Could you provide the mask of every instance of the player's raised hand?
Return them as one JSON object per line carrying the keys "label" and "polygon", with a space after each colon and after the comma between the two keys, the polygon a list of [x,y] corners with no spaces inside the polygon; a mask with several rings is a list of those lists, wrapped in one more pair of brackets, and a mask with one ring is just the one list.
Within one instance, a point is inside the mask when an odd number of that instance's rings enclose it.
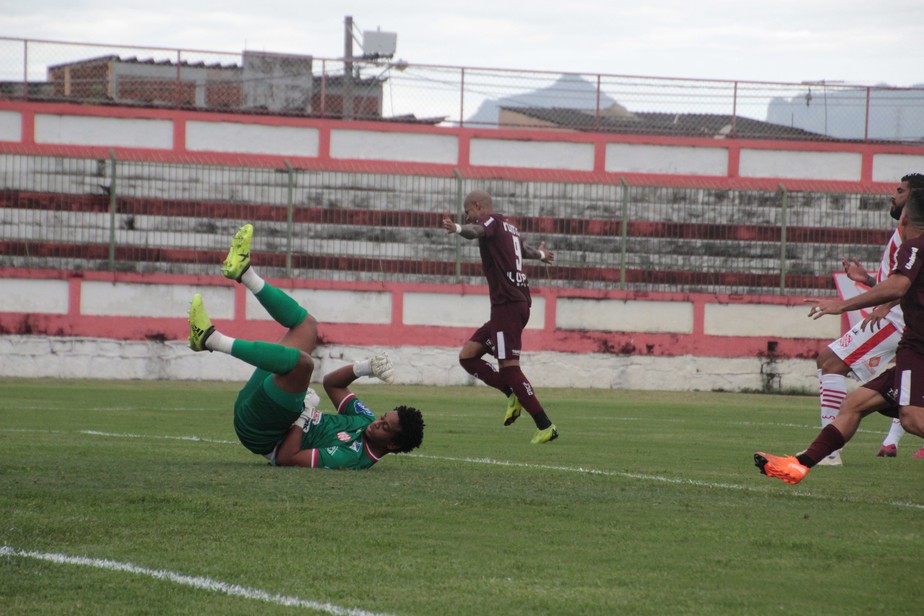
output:
{"label": "player's raised hand", "polygon": [[537,249],[545,256],[540,258],[541,261],[545,263],[552,263],[555,258],[554,252],[546,248],[544,241],[541,241]]}
{"label": "player's raised hand", "polygon": [[849,259],[845,258],[842,258],[842,264],[849,279],[866,284],[869,279],[869,275],[867,271],[856,258]]}
{"label": "player's raised hand", "polygon": [[455,233],[457,230],[456,225],[448,212],[444,212],[442,222],[442,228],[448,233]]}

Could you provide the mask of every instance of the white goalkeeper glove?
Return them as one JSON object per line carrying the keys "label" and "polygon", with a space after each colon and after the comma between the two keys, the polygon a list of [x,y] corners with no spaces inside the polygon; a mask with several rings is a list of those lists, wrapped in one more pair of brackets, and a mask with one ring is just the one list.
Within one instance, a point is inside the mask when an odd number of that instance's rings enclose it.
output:
{"label": "white goalkeeper glove", "polygon": [[380,352],[370,358],[371,368],[374,375],[375,376],[384,382],[390,384],[394,382],[394,369],[389,357],[385,352]]}
{"label": "white goalkeeper glove", "polygon": [[380,352],[367,359],[355,362],[353,366],[354,373],[357,377],[366,376],[375,376],[386,383],[390,384],[394,382],[394,369],[388,356],[385,352]]}

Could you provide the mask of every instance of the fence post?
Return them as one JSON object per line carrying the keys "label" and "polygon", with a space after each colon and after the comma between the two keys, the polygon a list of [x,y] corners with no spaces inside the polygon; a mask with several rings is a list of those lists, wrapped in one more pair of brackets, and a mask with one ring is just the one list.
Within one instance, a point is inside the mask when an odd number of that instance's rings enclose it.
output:
{"label": "fence post", "polygon": [[627,252],[628,218],[629,192],[629,186],[624,178],[620,176],[620,183],[622,187],[622,200],[620,234],[621,239],[620,254],[620,289],[624,290],[626,286]]}
{"label": "fence post", "polygon": [[110,170],[109,198],[109,213],[110,223],[109,234],[109,252],[108,256],[109,262],[109,269],[111,272],[115,271],[115,226],[117,199],[117,163],[113,148],[109,150],[111,171]]}
{"label": "fence post", "polygon": [[292,278],[292,270],[294,223],[294,169],[286,159],[283,162],[287,170],[287,178],[288,182],[287,189],[287,236],[286,259],[285,269],[287,278]]}
{"label": "fence post", "polygon": [[781,221],[780,252],[780,294],[784,295],[786,291],[786,276],[787,272],[786,261],[787,235],[788,213],[788,205],[789,199],[788,192],[781,182],[779,188],[782,194]]}
{"label": "fence post", "polygon": [[[456,179],[456,193],[457,211],[458,221],[464,221],[463,216],[464,212],[462,191],[463,179],[458,169],[453,169],[453,173]],[[456,236],[455,273],[455,283],[461,283],[461,272],[462,242],[461,237]]]}

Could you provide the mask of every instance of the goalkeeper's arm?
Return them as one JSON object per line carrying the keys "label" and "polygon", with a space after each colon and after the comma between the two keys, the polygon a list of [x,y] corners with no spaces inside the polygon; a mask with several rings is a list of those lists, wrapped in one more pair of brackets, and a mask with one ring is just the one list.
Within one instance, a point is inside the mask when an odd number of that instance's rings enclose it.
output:
{"label": "goalkeeper's arm", "polygon": [[341,403],[351,392],[348,386],[357,379],[364,376],[374,376],[387,383],[392,383],[394,379],[394,370],[386,353],[381,352],[367,359],[354,362],[352,365],[343,366],[324,376],[323,383],[324,389],[334,406],[339,409]]}

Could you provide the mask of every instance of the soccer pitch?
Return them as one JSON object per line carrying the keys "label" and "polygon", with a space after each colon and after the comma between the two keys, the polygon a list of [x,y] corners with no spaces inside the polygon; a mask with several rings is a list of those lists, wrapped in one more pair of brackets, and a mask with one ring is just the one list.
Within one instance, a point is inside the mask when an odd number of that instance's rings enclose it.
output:
{"label": "soccer pitch", "polygon": [[924,461],[909,458],[922,441],[907,434],[894,460],[874,457],[889,420],[871,416],[844,452],[845,467],[818,467],[797,487],[761,476],[753,465],[752,452],[792,453],[807,446],[818,431],[817,398],[749,394],[541,389],[537,392],[562,436],[542,447],[528,443],[534,428],[527,416],[503,428],[504,398],[486,387],[356,386],[359,396],[379,414],[402,402],[422,409],[427,425],[423,447],[410,454],[388,456],[369,471],[328,471],[271,467],[236,442],[231,411],[237,384],[157,382],[87,382],[0,380],[0,613],[7,614],[521,614],[921,614],[920,572],[924,536]]}

